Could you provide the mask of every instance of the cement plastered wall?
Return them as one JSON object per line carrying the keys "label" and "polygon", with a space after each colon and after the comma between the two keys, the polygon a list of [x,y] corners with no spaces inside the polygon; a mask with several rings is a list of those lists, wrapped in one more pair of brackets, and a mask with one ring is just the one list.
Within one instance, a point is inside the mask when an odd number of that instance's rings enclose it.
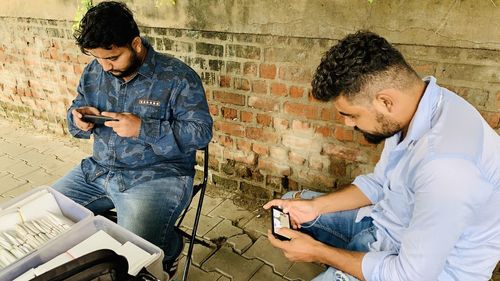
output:
{"label": "cement plastered wall", "polygon": [[[370,5],[367,0],[340,1],[320,0],[178,0],[173,5],[171,0],[131,0],[126,2],[136,14],[137,21],[144,26],[260,34],[303,37],[338,39],[346,34],[359,29],[369,29],[383,34],[394,43],[431,45],[475,48],[500,49],[500,0],[450,0],[434,1],[376,0]],[[0,16],[42,18],[46,19],[73,20],[79,0],[3,0]],[[101,2],[94,0],[93,3]]]}

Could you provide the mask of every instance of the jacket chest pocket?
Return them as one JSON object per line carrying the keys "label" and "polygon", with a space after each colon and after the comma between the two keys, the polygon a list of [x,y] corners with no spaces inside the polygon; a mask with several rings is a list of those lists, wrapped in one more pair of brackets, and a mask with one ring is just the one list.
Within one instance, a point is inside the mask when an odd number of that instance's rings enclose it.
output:
{"label": "jacket chest pocket", "polygon": [[145,104],[138,103],[133,106],[133,113],[138,116],[142,118],[153,119],[160,120],[165,119],[165,113],[164,115],[163,105],[159,105]]}

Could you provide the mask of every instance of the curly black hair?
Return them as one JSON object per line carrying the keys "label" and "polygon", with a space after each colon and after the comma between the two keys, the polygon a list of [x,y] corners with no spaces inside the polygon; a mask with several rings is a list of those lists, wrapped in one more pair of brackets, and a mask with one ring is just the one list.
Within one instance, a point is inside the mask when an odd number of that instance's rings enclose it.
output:
{"label": "curly black hair", "polygon": [[314,76],[312,83],[312,93],[314,98],[324,101],[330,101],[342,95],[351,100],[367,86],[373,81],[380,80],[380,76],[394,75],[407,74],[407,77],[418,78],[417,74],[405,60],[401,53],[396,49],[386,40],[373,32],[365,31],[359,31],[355,33],[348,35],[341,40],[328,51],[323,56]]}
{"label": "curly black hair", "polygon": [[121,47],[130,45],[133,39],[139,35],[139,30],[132,13],[124,3],[113,1],[102,2],[95,6],[89,9],[80,22],[79,27],[75,32],[75,36],[76,42],[83,53],[87,53],[85,49],[93,49],[98,48],[111,49],[113,45]]}

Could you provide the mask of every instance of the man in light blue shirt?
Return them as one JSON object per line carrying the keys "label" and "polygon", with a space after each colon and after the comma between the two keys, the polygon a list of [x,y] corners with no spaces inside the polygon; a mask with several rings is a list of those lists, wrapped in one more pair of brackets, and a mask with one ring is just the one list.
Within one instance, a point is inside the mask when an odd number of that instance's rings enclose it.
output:
{"label": "man in light blue shirt", "polygon": [[437,85],[434,76],[420,80],[417,74],[406,62],[400,53],[384,39],[372,32],[358,32],[347,36],[325,54],[317,70],[312,84],[315,98],[325,101],[332,100],[339,113],[345,117],[345,123],[362,132],[368,141],[375,143],[385,140],[384,150],[372,174],[357,176],[352,184],[336,192],[325,194],[308,191],[287,193],[284,198],[270,201],[263,207],[280,206],[291,215],[292,225],[301,230],[279,229],[280,233],[293,239],[282,242],[269,233],[268,238],[275,247],[282,249],[286,257],[294,261],[317,262],[331,266],[314,281],[339,280],[399,280],[404,281],[489,280],[493,270],[500,258],[500,137],[471,105],[454,93]]}

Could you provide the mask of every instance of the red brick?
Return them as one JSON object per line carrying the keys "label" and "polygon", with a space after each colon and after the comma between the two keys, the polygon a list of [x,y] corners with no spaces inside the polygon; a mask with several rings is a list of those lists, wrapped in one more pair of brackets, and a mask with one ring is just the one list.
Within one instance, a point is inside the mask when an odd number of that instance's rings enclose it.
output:
{"label": "red brick", "polygon": [[317,156],[311,156],[309,159],[309,167],[314,170],[320,171],[323,169],[324,165],[323,161],[325,160],[321,157]]}
{"label": "red brick", "polygon": [[220,75],[220,84],[219,82],[220,87],[226,88],[231,87],[231,78],[230,76]]}
{"label": "red brick", "polygon": [[352,161],[363,162],[367,162],[368,159],[367,159],[365,155],[363,155],[359,149],[350,148],[341,146],[342,145],[328,143],[323,145],[323,152],[328,155],[331,155],[338,158]]}
{"label": "red brick", "polygon": [[348,130],[342,127],[336,127],[334,133],[335,138],[341,141],[353,141],[353,132],[352,130]]}
{"label": "red brick", "polygon": [[237,152],[233,152],[232,155],[228,155],[227,159],[232,159],[236,161],[238,163],[243,163],[248,165],[253,166],[256,164],[258,158],[254,152],[249,152],[239,151],[235,151]]}
{"label": "red brick", "polygon": [[257,119],[257,123],[262,125],[268,127],[272,124],[272,117],[270,115],[262,114],[257,114],[256,121]]}
{"label": "red brick", "polygon": [[252,81],[252,92],[257,93],[263,94],[267,94],[268,92],[268,88],[267,81],[261,80],[256,80]]}
{"label": "red brick", "polygon": [[219,136],[219,142],[222,146],[227,147],[233,147],[233,138],[229,136],[228,136],[223,135]]}
{"label": "red brick", "polygon": [[272,158],[279,161],[285,161],[288,159],[288,155],[287,150],[286,150],[281,147],[274,146],[270,147],[270,154],[271,158]]}
{"label": "red brick", "polygon": [[259,157],[258,164],[258,168],[264,170],[266,170],[272,173],[273,175],[288,176],[291,174],[291,170],[289,166],[284,164],[278,163],[275,162],[268,158],[263,157]]}
{"label": "red brick", "polygon": [[289,114],[295,116],[302,117],[310,119],[318,119],[318,109],[316,106],[308,105],[298,103],[286,102],[284,106],[284,111]]}
{"label": "red brick", "polygon": [[245,130],[241,125],[233,123],[222,121],[215,121],[214,124],[215,129],[227,134],[234,136],[243,137],[245,134]]}
{"label": "red brick", "polygon": [[499,120],[500,122],[500,113],[496,112],[491,112],[481,111],[480,113],[489,125],[494,129],[496,129],[500,127]]}
{"label": "red brick", "polygon": [[244,139],[238,139],[236,142],[237,149],[240,150],[244,151],[249,152],[252,150],[252,142],[248,141]]}
{"label": "red brick", "polygon": [[[327,121],[331,121],[335,120],[338,121],[340,120],[336,120],[336,110],[332,108],[332,109],[327,108],[323,108],[322,110],[321,108],[320,119],[322,120]],[[343,122],[343,118],[341,121]],[[333,105],[332,106],[333,108]]]}
{"label": "red brick", "polygon": [[234,89],[246,91],[250,91],[251,88],[249,80],[244,78],[235,78],[233,79],[234,83]]}
{"label": "red brick", "polygon": [[240,113],[240,120],[243,122],[252,122],[253,120],[253,116],[254,114],[250,112],[242,111]]}
{"label": "red brick", "polygon": [[271,93],[278,96],[286,96],[287,94],[287,87],[285,84],[279,83],[272,83],[271,86]]}
{"label": "red brick", "polygon": [[290,152],[288,156],[288,157],[290,161],[291,162],[298,165],[303,165],[305,162],[305,157],[301,155],[294,152]]}
{"label": "red brick", "polygon": [[276,117],[272,119],[274,119],[274,128],[277,130],[285,130],[289,128],[289,122],[288,120]]}
{"label": "red brick", "polygon": [[279,78],[283,80],[296,82],[301,83],[310,83],[312,80],[312,73],[310,68],[297,66],[282,66],[279,70]]}
{"label": "red brick", "polygon": [[262,128],[248,127],[246,127],[246,137],[250,139],[253,139],[258,141],[270,143],[274,144],[278,142],[279,138],[279,135],[273,132],[271,132]]}
{"label": "red brick", "polygon": [[248,105],[251,107],[267,111],[274,111],[278,110],[279,106],[278,102],[268,98],[252,97],[250,97],[249,100]]}
{"label": "red brick", "polygon": [[325,173],[324,172],[316,171],[312,171],[300,170],[298,173],[298,177],[302,179],[305,179],[309,184],[307,185],[312,185],[316,187],[317,188],[331,188],[333,184],[334,179],[329,175],[325,175]]}
{"label": "red brick", "polygon": [[276,65],[272,64],[261,64],[260,67],[260,77],[263,78],[270,79],[274,79],[276,76],[276,72],[277,70]]}
{"label": "red brick", "polygon": [[256,63],[250,62],[246,62],[243,67],[243,71],[244,75],[252,76],[256,76],[257,74],[257,69],[258,67]]}
{"label": "red brick", "polygon": [[324,126],[320,126],[315,129],[315,132],[323,136],[324,137],[330,137],[332,134],[332,129],[330,127]]}
{"label": "red brick", "polygon": [[260,144],[256,143],[255,142],[252,146],[252,151],[253,151],[259,155],[264,155],[264,156],[268,154],[268,147],[265,145]]}
{"label": "red brick", "polygon": [[298,120],[294,120],[292,121],[292,125],[291,127],[293,131],[303,133],[307,133],[311,132],[311,124],[308,122]]}
{"label": "red brick", "polygon": [[295,86],[291,86],[289,91],[290,97],[295,98],[299,98],[303,97],[304,93],[304,89],[300,87]]}
{"label": "red brick", "polygon": [[236,119],[238,115],[238,111],[237,110],[232,108],[222,107],[221,110],[222,116],[227,119]]}
{"label": "red brick", "polygon": [[245,96],[243,95],[238,94],[234,93],[219,91],[214,91],[214,100],[215,100],[222,103],[227,103],[237,105],[245,105]]}

